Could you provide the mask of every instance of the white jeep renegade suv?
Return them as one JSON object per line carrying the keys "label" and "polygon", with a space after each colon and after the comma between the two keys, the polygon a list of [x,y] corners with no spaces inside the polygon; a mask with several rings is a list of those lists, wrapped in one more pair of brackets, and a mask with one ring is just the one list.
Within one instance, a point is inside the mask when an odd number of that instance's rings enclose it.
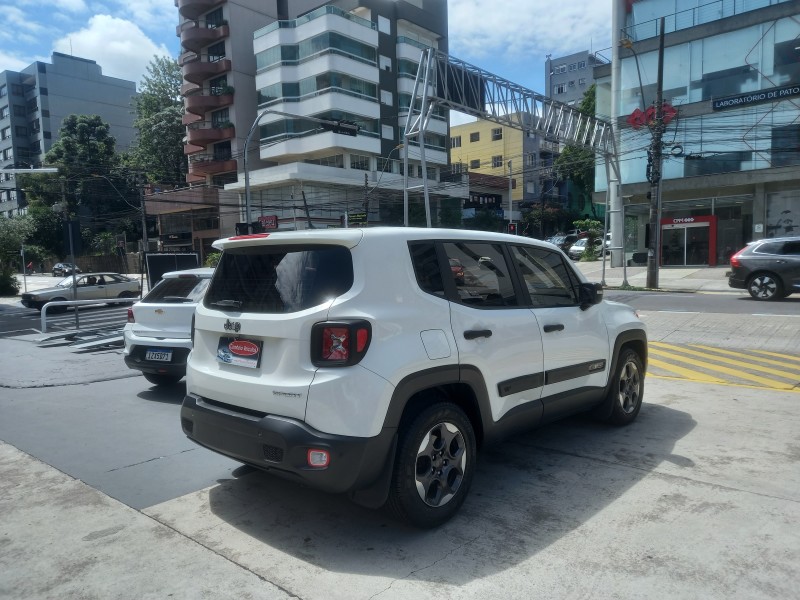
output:
{"label": "white jeep renegade suv", "polygon": [[[475,470],[477,449],[515,433],[583,410],[619,426],[634,421],[641,407],[647,352],[646,329],[630,307],[602,300],[602,287],[586,282],[563,252],[550,244],[510,235],[451,229],[370,228],[313,230],[239,236],[214,242],[224,252],[202,303],[196,308],[193,347],[187,365],[187,394],[180,414],[186,436],[210,449],[259,468],[329,492],[347,492],[353,500],[368,507],[386,507],[398,518],[424,528],[449,520],[465,499]],[[460,266],[458,275],[452,271],[453,258]]]}

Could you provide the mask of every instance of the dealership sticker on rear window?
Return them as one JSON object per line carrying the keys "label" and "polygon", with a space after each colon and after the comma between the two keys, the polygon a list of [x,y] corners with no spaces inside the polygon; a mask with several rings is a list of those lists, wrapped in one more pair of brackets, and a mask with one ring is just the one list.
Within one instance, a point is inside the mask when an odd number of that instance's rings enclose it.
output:
{"label": "dealership sticker on rear window", "polygon": [[222,337],[219,341],[217,352],[217,361],[228,364],[250,368],[257,368],[260,362],[262,346],[263,342],[261,341],[238,338]]}

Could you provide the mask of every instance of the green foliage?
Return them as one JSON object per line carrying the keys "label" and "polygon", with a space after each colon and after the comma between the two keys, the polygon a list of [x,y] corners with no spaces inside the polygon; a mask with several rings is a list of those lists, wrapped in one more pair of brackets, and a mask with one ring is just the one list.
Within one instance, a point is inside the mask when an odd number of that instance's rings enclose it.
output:
{"label": "green foliage", "polygon": [[573,225],[578,229],[587,232],[587,241],[586,248],[581,256],[581,261],[590,261],[597,260],[598,256],[597,248],[595,245],[596,240],[602,238],[603,230],[603,225],[600,221],[592,219],[582,219],[573,221]]}
{"label": "green foliage", "polygon": [[101,232],[101,233],[94,235],[91,241],[91,248],[96,252],[102,255],[110,255],[114,254],[116,246],[116,238],[115,234],[108,232]]}
{"label": "green foliage", "polygon": [[15,296],[19,293],[20,283],[16,277],[13,269],[5,265],[0,270],[0,296]]}
{"label": "green foliage", "polygon": [[147,74],[143,77],[141,90],[135,101],[136,118],[134,124],[138,132],[136,147],[125,157],[125,162],[132,167],[146,174],[147,180],[151,182],[175,184],[184,182],[187,169],[187,160],[183,151],[183,138],[185,134],[185,127],[182,122],[184,111],[179,89],[183,81],[180,68],[172,58],[156,55],[147,67]]}
{"label": "green foliage", "polygon": [[457,198],[450,198],[441,201],[439,213],[439,226],[447,228],[462,228],[462,218],[461,199]]}
{"label": "green foliage", "polygon": [[476,209],[474,218],[464,219],[464,227],[468,229],[492,232],[499,232],[502,230],[503,222],[501,218],[492,210],[484,210]]}
{"label": "green foliage", "polygon": [[539,205],[535,206],[523,216],[522,230],[526,235],[543,239],[548,237],[561,230],[569,228],[564,225],[570,223],[574,217],[574,212],[564,208],[556,204],[545,204],[544,209]]}
{"label": "green foliage", "polygon": [[[578,193],[594,208],[591,202],[591,194],[594,189],[594,181],[595,157],[592,151],[577,145],[566,145],[554,162],[554,168],[558,179],[562,181],[571,180]],[[596,101],[596,87],[593,83],[587,90],[578,108],[584,114],[594,116]]]}
{"label": "green foliage", "polygon": [[221,252],[210,252],[206,257],[204,264],[205,267],[216,267],[221,259]]}
{"label": "green foliage", "polygon": [[58,139],[47,153],[45,159],[47,164],[59,165],[59,177],[88,177],[94,173],[107,173],[117,164],[117,158],[115,148],[116,140],[110,133],[110,126],[97,115],[73,115],[68,116],[63,120]]}

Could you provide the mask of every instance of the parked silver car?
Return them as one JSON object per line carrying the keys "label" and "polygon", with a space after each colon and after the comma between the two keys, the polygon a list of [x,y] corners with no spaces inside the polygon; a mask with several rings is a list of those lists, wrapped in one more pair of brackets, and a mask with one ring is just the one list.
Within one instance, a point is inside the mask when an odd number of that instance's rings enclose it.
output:
{"label": "parked silver car", "polygon": [[[98,272],[82,274],[75,277],[76,289],[73,295],[73,275],[66,277],[53,287],[37,290],[22,294],[21,301],[23,306],[40,310],[47,303],[52,301],[79,300],[96,300],[100,302],[107,301],[133,299],[140,295],[140,282],[118,273]],[[52,312],[63,312],[67,308],[63,306],[52,307]]]}

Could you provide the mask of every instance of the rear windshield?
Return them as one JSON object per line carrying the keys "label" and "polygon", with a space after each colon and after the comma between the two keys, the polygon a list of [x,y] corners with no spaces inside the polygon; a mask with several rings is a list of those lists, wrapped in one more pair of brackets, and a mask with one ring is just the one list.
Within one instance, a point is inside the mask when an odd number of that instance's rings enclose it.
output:
{"label": "rear windshield", "polygon": [[193,276],[176,278],[162,279],[142,300],[142,302],[149,303],[198,303],[202,298],[208,286],[210,279]]}
{"label": "rear windshield", "polygon": [[290,313],[316,306],[342,294],[351,288],[353,283],[353,271],[352,260],[349,250],[340,246],[328,245],[299,246],[253,246],[225,250],[223,254],[204,300],[204,305],[210,308],[246,312],[269,313]]}

